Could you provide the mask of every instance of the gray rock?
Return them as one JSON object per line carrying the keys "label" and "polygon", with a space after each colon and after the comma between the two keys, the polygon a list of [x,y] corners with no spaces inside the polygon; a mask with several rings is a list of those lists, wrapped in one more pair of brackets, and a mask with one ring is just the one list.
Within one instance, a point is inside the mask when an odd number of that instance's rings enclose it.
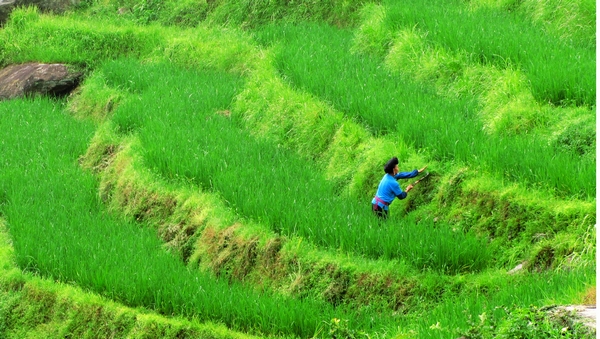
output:
{"label": "gray rock", "polygon": [[519,264],[515,267],[509,271],[508,270],[508,274],[512,275],[523,271],[525,268],[527,264],[527,261],[525,261]]}
{"label": "gray rock", "polygon": [[595,306],[573,305],[569,305],[571,306],[566,306],[560,307],[568,311],[572,311],[576,312],[582,323],[592,328],[596,328],[597,314]]}
{"label": "gray rock", "polygon": [[7,21],[10,14],[15,6],[15,0],[0,0],[0,25],[3,25]]}
{"label": "gray rock", "polygon": [[79,83],[83,73],[73,71],[63,64],[55,64],[25,63],[27,64],[12,65],[0,70],[0,100],[12,99],[17,97],[30,96],[39,94],[44,95],[61,96],[66,95],[72,91]]}

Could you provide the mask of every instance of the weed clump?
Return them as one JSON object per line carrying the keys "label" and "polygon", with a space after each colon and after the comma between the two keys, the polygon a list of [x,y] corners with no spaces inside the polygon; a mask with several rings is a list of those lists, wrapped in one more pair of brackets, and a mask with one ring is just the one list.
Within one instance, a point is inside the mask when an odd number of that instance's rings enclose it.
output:
{"label": "weed clump", "polygon": [[596,130],[592,121],[594,119],[581,119],[578,121],[567,125],[557,136],[554,142],[555,147],[559,150],[571,153],[580,156],[595,157],[596,145]]}
{"label": "weed clump", "polygon": [[527,307],[502,308],[501,312],[505,312],[505,316],[500,319],[492,317],[485,313],[480,314],[475,321],[471,316],[469,321],[470,327],[467,331],[463,332],[463,338],[468,339],[523,338],[537,339],[558,338],[591,338],[595,336],[595,328],[585,324],[575,311],[553,306],[538,307],[534,306]]}

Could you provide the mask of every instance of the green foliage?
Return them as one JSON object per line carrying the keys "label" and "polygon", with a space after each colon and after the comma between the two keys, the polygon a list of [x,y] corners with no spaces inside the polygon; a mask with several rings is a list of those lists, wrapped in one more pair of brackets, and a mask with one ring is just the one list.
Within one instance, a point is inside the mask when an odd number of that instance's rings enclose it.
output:
{"label": "green foliage", "polygon": [[473,0],[469,2],[469,6],[472,10],[491,9],[518,14],[523,20],[531,22],[537,26],[548,34],[558,36],[563,43],[579,46],[586,48],[595,48],[595,33],[596,5],[594,0],[580,0],[572,1],[550,0],[511,0],[493,1],[487,0]]}
{"label": "green foliage", "polygon": [[269,0],[237,0],[233,1],[225,0],[220,2],[210,13],[208,17],[210,22],[223,23],[231,25],[239,26],[243,28],[252,28],[275,22],[281,22],[296,23],[306,21],[321,21],[340,26],[346,26],[351,24],[356,21],[356,14],[363,4],[367,2],[362,0],[354,1],[332,0],[321,1],[317,2],[309,0],[304,0],[296,1],[293,5],[288,1],[279,0],[275,1]]}
{"label": "green foliage", "polygon": [[[449,232],[445,225],[438,228],[415,225],[412,219],[396,219],[394,223],[378,224],[367,204],[355,199],[333,195],[335,187],[321,176],[312,164],[269,140],[256,140],[221,111],[226,110],[237,85],[236,79],[224,73],[194,73],[158,64],[156,74],[152,74],[152,68],[145,64],[143,72],[134,71],[142,65],[132,67],[120,62],[108,63],[104,74],[114,74],[115,78],[107,78],[108,83],[124,83],[141,84],[142,92],[133,99],[126,99],[115,112],[112,119],[122,132],[138,134],[144,151],[143,156],[145,165],[166,179],[180,183],[190,181],[207,190],[219,192],[235,212],[269,226],[275,232],[292,236],[301,236],[318,245],[327,248],[365,255],[372,258],[404,258],[419,268],[429,267],[446,271],[476,271],[485,267],[491,256],[484,243],[471,235]],[[391,147],[372,147],[363,154],[368,158],[360,161],[366,167],[356,169],[351,184],[359,192],[372,191],[370,179],[375,171],[381,175],[381,165],[377,166],[376,155]],[[169,87],[158,85],[146,87],[157,74],[173,85]],[[132,80],[121,77],[120,69],[129,69]],[[462,243],[464,250],[460,252],[450,251],[458,243]],[[146,80],[136,80],[148,71]],[[173,133],[162,133],[167,127]],[[403,242],[411,246],[397,246]]]}
{"label": "green foliage", "polygon": [[142,0],[132,7],[132,13],[134,17],[136,22],[140,24],[147,24],[152,21],[156,21],[159,16],[160,12],[162,8],[163,1],[155,0]]}
{"label": "green foliage", "polygon": [[[553,304],[567,305],[578,301],[580,297],[578,293],[588,286],[595,286],[595,267],[582,270],[549,271],[540,273],[507,275],[505,270],[492,270],[470,277],[465,275],[449,280],[447,276],[433,277],[426,283],[429,288],[417,294],[433,293],[440,298],[434,303],[420,304],[423,308],[416,312],[417,316],[410,320],[411,328],[416,330],[418,338],[430,339],[467,337],[483,339],[516,338],[520,337],[487,337],[483,335],[492,334],[497,335],[498,326],[503,323],[510,327],[512,316],[508,313],[518,309],[540,308],[544,305]],[[531,335],[535,335],[535,328],[542,324],[531,323]],[[427,312],[426,318],[420,315]],[[581,339],[589,337],[580,335]],[[508,309],[505,305],[512,305]],[[466,336],[469,332],[472,336]],[[541,291],[542,286],[545,291]]]}
{"label": "green foliage", "polygon": [[562,41],[572,44],[578,45],[582,47],[594,49],[596,45],[595,35],[596,9],[596,2],[593,0],[581,0],[571,1],[549,0],[538,1],[530,0],[519,1],[516,11],[533,22],[542,26],[547,31],[560,37]]}
{"label": "green foliage", "polygon": [[578,156],[595,157],[596,151],[596,130],[593,117],[588,119],[581,119],[578,121],[568,124],[555,140],[554,145],[560,150],[574,154]]}
{"label": "green foliage", "polygon": [[[360,147],[366,144],[370,141],[368,133],[358,125],[353,123],[348,122],[340,125],[340,126],[333,137],[329,147],[323,155],[323,159],[327,159],[327,166],[326,173],[327,179],[333,182],[335,186],[340,188],[339,191],[348,186],[348,178],[352,178],[359,163],[358,155],[356,151],[360,150],[364,152],[364,147]],[[390,154],[394,154],[400,158],[404,158],[404,154],[397,154],[390,150]],[[347,166],[340,166],[341,163],[349,165]]]}
{"label": "green foliage", "polygon": [[218,1],[196,0],[185,0],[181,1],[173,0],[162,1],[154,0],[109,0],[103,1],[91,0],[77,2],[75,9],[90,16],[99,15],[106,17],[115,18],[117,14],[123,18],[133,21],[141,25],[156,23],[169,26],[194,27],[204,21],[219,25],[224,24],[245,27],[256,27],[270,22],[283,21],[290,22],[313,21],[324,21],[337,26],[347,26],[358,22],[358,12],[364,3],[369,3],[363,0],[355,1],[331,0],[316,2],[310,0],[292,1],[241,1],[222,0]]}
{"label": "green foliage", "polygon": [[23,330],[30,330],[50,321],[52,317],[52,311],[56,301],[56,295],[51,292],[43,290],[39,290],[27,285],[25,285],[23,289],[21,298],[29,301],[29,303],[19,303],[10,311],[9,320],[9,326],[16,329]]}
{"label": "green foliage", "polygon": [[0,337],[5,338],[66,338],[70,337],[95,339],[106,338],[145,338],[149,339],[176,338],[251,338],[251,336],[232,331],[222,326],[174,317],[161,316],[147,310],[128,308],[72,286],[41,279],[20,273],[26,284],[17,290],[12,290],[4,285],[0,285]]}
{"label": "green foliage", "polygon": [[[578,210],[516,201],[529,196],[522,193],[505,198],[480,187],[443,186],[405,202],[406,212],[432,200],[441,210],[448,204],[454,224],[419,222],[424,213],[389,219],[387,224],[364,227],[359,219],[346,218],[358,199],[371,194],[381,169],[377,164],[392,147],[401,155],[411,155],[415,146],[425,159],[464,163],[537,188],[544,182],[559,193],[593,195],[595,132],[589,119],[558,130],[549,148],[546,138],[514,138],[509,132],[496,139],[482,132],[470,103],[451,103],[405,78],[389,74],[378,60],[348,52],[384,54],[390,41],[412,48],[437,52],[440,60],[419,59],[404,50],[413,63],[426,62],[433,80],[452,78],[466,71],[463,56],[473,62],[503,67],[515,61],[536,87],[538,99],[548,94],[554,102],[578,104],[588,99],[571,75],[559,72],[551,85],[544,83],[552,74],[522,66],[538,63],[536,43],[516,39],[527,55],[508,51],[502,28],[514,18],[485,11],[459,17],[470,23],[480,14],[487,24],[499,17],[500,27],[483,26],[497,34],[497,46],[465,40],[476,49],[464,54],[465,47],[442,38],[434,30],[425,30],[428,41],[412,33],[391,41],[397,22],[389,19],[386,4],[365,6],[361,29],[337,31],[324,25],[259,27],[266,22],[288,20],[294,22],[323,18],[342,26],[351,21],[362,2],[336,2],[336,6],[291,6],[278,2],[167,2],[130,0],[114,2],[130,11],[114,21],[85,21],[40,15],[33,9],[18,9],[0,36],[0,44],[5,62],[64,60],[100,69],[69,107],[82,115],[93,110],[101,122],[115,114],[109,125],[142,141],[135,154],[173,183],[199,185],[222,197],[241,219],[255,219],[277,231],[297,236],[299,227],[308,226],[304,239],[316,239],[312,244],[369,257],[398,258],[432,275],[423,278],[415,294],[402,299],[415,306],[425,303],[436,308],[389,321],[366,307],[358,314],[338,314],[326,304],[311,306],[251,292],[234,284],[214,285],[209,278],[200,284],[211,295],[227,295],[230,299],[202,299],[198,292],[198,277],[183,269],[178,259],[165,259],[153,232],[139,233],[139,226],[109,218],[98,204],[97,182],[72,167],[89,142],[93,127],[55,115],[61,105],[50,107],[3,103],[0,167],[0,213],[9,219],[21,267],[95,290],[115,299],[168,313],[213,320],[250,331],[307,336],[327,318],[330,337],[366,337],[361,329],[392,325],[418,330],[419,337],[436,339],[466,326],[458,314],[467,308],[472,316],[495,313],[494,305],[539,303],[550,297],[570,302],[568,295],[595,280],[574,271],[570,261],[584,252],[587,262],[583,267],[591,269],[596,246],[589,240],[580,243],[576,237],[589,237],[591,232]],[[275,85],[268,96],[260,82],[276,82],[274,75],[225,86],[227,76],[213,68],[245,76],[271,67],[242,33],[201,27],[186,32],[124,24],[128,19],[140,24],[160,23],[192,27],[206,18],[256,28],[258,42],[275,47],[279,71],[290,86],[284,89]],[[524,278],[481,279],[471,274],[449,276],[442,274],[477,271],[490,265],[493,249],[465,229],[485,225],[493,234],[517,241],[506,250],[519,260],[529,253],[535,268]],[[512,99],[490,111],[498,130],[525,133],[549,120],[533,101],[509,90],[500,92],[497,100]],[[493,320],[505,337],[522,336],[557,333],[533,309],[516,310],[510,323],[485,317],[470,325],[473,336],[493,335],[488,324]],[[68,330],[81,336],[100,334],[96,328],[114,320],[99,308],[74,313],[83,315]],[[126,193],[134,216],[167,217],[163,199]],[[184,325],[166,329],[153,319],[135,329],[140,337],[154,336],[178,337],[192,334]],[[9,327],[1,319],[12,308],[48,321],[48,313],[34,305],[31,312],[15,306],[16,295],[8,293],[8,301],[0,297],[0,334]],[[255,128],[228,106],[243,85],[246,95],[234,99],[256,101],[236,104],[238,108],[267,115]],[[447,2],[428,7],[422,12],[442,26],[457,28],[449,35],[471,33],[445,21]],[[137,59],[168,60],[186,70],[127,60],[101,64],[124,55]],[[12,116],[16,111],[49,113],[39,133],[31,132],[38,119]],[[559,235],[530,245],[530,236],[547,231],[575,232],[576,236]],[[0,278],[0,286],[20,289],[24,280],[9,272]],[[325,296],[336,303],[346,291],[335,280]],[[558,44],[549,50],[558,59],[579,49]],[[114,153],[119,136],[90,152]],[[301,214],[285,220],[291,198]],[[272,181],[289,183],[283,194],[269,186]],[[46,308],[51,297],[30,293]],[[549,61],[550,67],[572,63],[571,58]],[[587,51],[582,53],[584,71],[591,74]],[[479,285],[453,299],[468,282]],[[87,1],[90,10],[111,1]],[[197,238],[190,238],[184,251],[190,253]],[[127,317],[115,320],[113,330],[126,323]],[[464,180],[462,171],[449,179],[455,182]],[[288,41],[303,35],[308,44]],[[344,186],[352,199],[339,198]],[[212,70],[197,78],[196,69]],[[260,142],[260,134],[277,134]],[[28,336],[44,336],[38,328]],[[106,17],[117,12],[107,5]],[[426,20],[417,24],[419,29],[431,23]],[[539,322],[533,330],[527,319]],[[190,72],[188,81],[177,77]],[[482,294],[490,305],[481,305]],[[305,182],[297,186],[289,178]],[[128,185],[115,189],[132,190]]]}
{"label": "green foliage", "polygon": [[480,314],[477,320],[469,319],[470,328],[466,332],[462,333],[465,339],[505,339],[512,338],[535,339],[566,338],[591,338],[594,334],[594,330],[578,321],[574,311],[560,310],[555,310],[555,306],[547,307],[541,307],[532,306],[524,308],[504,309],[506,316],[502,319],[491,318],[485,313]]}
{"label": "green foliage", "polygon": [[[179,259],[165,252],[154,231],[109,215],[100,203],[96,191],[97,183],[89,173],[82,172],[75,160],[85,151],[90,135],[91,126],[77,121],[66,115],[51,101],[39,99],[33,102],[25,101],[4,102],[0,107],[3,118],[0,122],[3,142],[0,181],[8,190],[10,204],[1,207],[8,222],[15,249],[16,260],[20,267],[62,281],[77,281],[79,286],[90,289],[131,306],[144,306],[166,314],[176,314],[227,323],[234,328],[274,333],[295,333],[300,336],[311,335],[321,319],[333,317],[340,311],[320,302],[287,300],[297,306],[284,306],[289,312],[281,312],[281,308],[287,301],[266,291],[255,293],[241,286],[223,281],[217,281],[205,274],[189,271]],[[52,315],[51,306],[56,297],[51,294],[32,290],[31,296],[40,302],[33,308],[23,305],[17,319],[30,319],[35,314],[36,323],[27,322],[28,327],[47,321]],[[26,145],[19,136],[25,133],[31,136]],[[198,293],[199,285],[205,293]],[[354,319],[351,312],[345,316]],[[273,313],[261,315],[265,311]]]}
{"label": "green foliage", "polygon": [[80,90],[77,96],[71,97],[68,103],[69,110],[76,116],[90,118],[99,123],[112,113],[114,109],[118,106],[123,97],[123,95],[120,90],[107,86],[105,78],[99,73],[94,73],[84,79],[84,83],[80,86]]}
{"label": "green foliage", "polygon": [[[448,170],[449,174],[440,179],[432,204],[439,209],[434,212],[435,216],[449,220],[457,227],[471,230],[490,239],[508,250],[499,251],[496,260],[499,265],[515,265],[520,261],[532,259],[537,251],[537,246],[553,244],[562,248],[559,252],[553,250],[546,253],[543,260],[546,264],[538,268],[556,267],[574,253],[584,253],[586,246],[583,240],[593,236],[591,229],[595,223],[595,203],[583,204],[550,199],[545,194],[537,192],[527,192],[524,188],[517,185],[509,186],[493,180],[470,177],[469,172],[458,170]],[[581,239],[576,245],[573,239]]]}
{"label": "green foliage", "polygon": [[18,292],[2,289],[0,292],[0,334],[3,338],[7,338],[7,332],[11,329],[12,325],[10,321],[11,317],[10,318],[11,313],[16,307],[19,301],[20,297],[20,293]]}
{"label": "green foliage", "polygon": [[492,10],[468,11],[459,0],[447,0],[431,6],[429,2],[421,0],[415,0],[400,4],[390,1],[384,3],[387,10],[386,25],[397,29],[418,26],[421,31],[427,32],[427,38],[455,52],[464,51],[474,60],[481,63],[502,66],[508,61],[516,65],[526,73],[531,83],[533,94],[539,102],[551,102],[557,105],[568,102],[574,102],[591,107],[595,104],[595,61],[593,49],[572,46],[551,35],[541,34],[535,26],[516,15],[509,13]]}
{"label": "green foliage", "polygon": [[[588,159],[580,163],[573,154],[557,153],[548,143],[546,136],[528,135],[524,132],[547,121],[547,117],[540,115],[535,102],[515,96],[512,87],[525,86],[520,80],[502,82],[498,91],[488,97],[491,103],[488,114],[491,125],[510,134],[518,132],[523,134],[508,138],[503,135],[489,135],[476,115],[477,109],[469,98],[446,98],[436,94],[406,76],[390,73],[376,60],[350,53],[352,39],[350,32],[316,24],[302,25],[266,26],[254,31],[258,41],[266,45],[279,44],[275,51],[276,65],[283,75],[295,87],[311,93],[325,101],[330,102],[335,109],[344,113],[347,118],[354,119],[373,131],[376,136],[385,135],[427,152],[433,160],[460,162],[484,169],[510,181],[524,182],[531,187],[542,187],[548,190],[558,190],[574,196],[591,197],[595,191],[595,163]],[[501,106],[505,111],[500,114],[493,107],[509,102]],[[569,175],[578,171],[578,176]]]}
{"label": "green foliage", "polygon": [[[451,88],[455,81],[458,81],[464,74],[468,58],[462,53],[452,53],[430,42],[426,38],[427,32],[420,32],[415,26],[394,32],[394,37],[390,43],[391,47],[385,57],[385,64],[392,72],[405,74],[409,77],[414,77],[419,81],[433,84],[437,86],[439,92],[450,91],[446,88]],[[468,84],[476,90],[477,82]],[[469,93],[474,89],[468,89]]]}
{"label": "green foliage", "polygon": [[339,339],[350,339],[365,338],[369,338],[369,335],[361,331],[357,331],[349,328],[347,319],[342,319],[334,318],[329,322],[324,323],[328,329],[327,333],[323,333],[322,337],[326,338]]}
{"label": "green foliage", "polygon": [[385,9],[383,6],[375,4],[367,4],[360,10],[360,25],[357,29],[355,34],[354,43],[352,47],[353,51],[366,54],[371,54],[383,58],[387,52],[392,38],[392,33],[390,29],[384,25]]}
{"label": "green foliage", "polygon": [[209,7],[207,0],[184,0],[182,1],[171,1],[165,2],[163,12],[164,14],[159,18],[159,22],[165,25],[174,25],[182,27],[194,27],[206,19],[208,13]]}
{"label": "green foliage", "polygon": [[248,41],[248,37],[242,32],[230,29],[201,25],[192,30],[188,30],[184,36],[174,35],[166,44],[163,50],[158,50],[153,60],[163,60],[185,68],[192,68],[198,70],[207,69],[212,70],[217,69],[238,74],[247,74],[256,68],[257,64],[261,62],[255,51],[255,47]]}
{"label": "green foliage", "polygon": [[12,19],[0,33],[0,40],[4,46],[4,63],[18,63],[31,61],[46,62],[61,62],[79,65],[94,66],[105,60],[121,56],[140,57],[148,54],[159,46],[163,45],[163,37],[159,29],[142,29],[130,23],[123,26],[116,26],[106,21],[99,23],[94,19],[79,21],[63,17],[54,18],[43,15],[38,15],[36,10],[16,10],[10,15],[17,18],[16,25],[12,25]]}
{"label": "green foliage", "polygon": [[12,11],[8,21],[8,25],[13,25],[17,29],[25,29],[28,25],[35,24],[39,19],[39,11],[37,7],[33,6],[26,7],[20,7]]}
{"label": "green foliage", "polygon": [[557,269],[560,267],[572,267],[578,264],[576,261],[576,254],[580,255],[585,254],[586,250],[586,236],[592,236],[592,234],[585,235],[579,234],[573,232],[569,233],[560,233],[553,237],[547,237],[543,234],[537,236],[546,237],[532,246],[530,257],[527,261],[526,268],[532,271],[539,271],[551,269]]}
{"label": "green foliage", "polygon": [[73,4],[73,8],[77,11],[84,11],[97,4],[97,3],[102,0],[81,0],[76,3]]}
{"label": "green foliage", "polygon": [[480,99],[483,106],[482,113],[485,117],[486,127],[491,133],[510,135],[517,134],[527,134],[539,126],[545,125],[549,121],[548,110],[542,110],[540,106],[533,97],[529,88],[529,82],[522,72],[514,69],[508,64],[504,69],[491,71],[496,73],[494,79],[490,81]]}
{"label": "green foliage", "polygon": [[167,1],[159,0],[141,0],[133,5],[129,14],[132,16],[134,22],[141,25],[146,25],[151,23],[158,22],[167,26],[193,27],[205,19],[208,6],[206,0]]}

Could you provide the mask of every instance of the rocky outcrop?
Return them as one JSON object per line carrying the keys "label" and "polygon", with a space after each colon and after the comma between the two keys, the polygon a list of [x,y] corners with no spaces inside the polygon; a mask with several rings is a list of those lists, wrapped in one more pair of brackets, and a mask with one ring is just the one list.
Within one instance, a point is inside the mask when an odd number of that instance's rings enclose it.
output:
{"label": "rocky outcrop", "polygon": [[72,6],[78,4],[81,0],[0,0],[0,25],[4,25],[8,19],[13,9],[19,7],[36,6],[42,12],[60,14],[64,12]]}
{"label": "rocky outcrop", "polygon": [[60,64],[25,63],[27,64],[12,65],[0,70],[0,100],[12,99],[18,97],[40,95],[63,96],[71,92],[79,83],[83,73],[70,70],[66,65]]}
{"label": "rocky outcrop", "polygon": [[575,321],[583,324],[589,327],[595,329],[596,327],[597,317],[596,306],[573,305],[569,306],[560,306],[556,309],[551,312],[555,314],[562,311],[571,312],[575,312],[576,316]]}
{"label": "rocky outcrop", "polygon": [[0,0],[0,25],[4,25],[8,19],[9,16],[15,6],[15,4],[16,0]]}

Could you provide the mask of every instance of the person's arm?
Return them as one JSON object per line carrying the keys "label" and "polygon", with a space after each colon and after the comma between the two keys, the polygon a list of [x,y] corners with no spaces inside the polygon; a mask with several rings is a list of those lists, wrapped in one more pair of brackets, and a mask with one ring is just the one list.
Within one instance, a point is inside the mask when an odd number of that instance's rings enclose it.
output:
{"label": "person's arm", "polygon": [[394,195],[399,199],[401,200],[406,198],[407,196],[407,192],[403,191],[399,184],[395,182],[393,182],[397,185],[394,185],[393,190]]}
{"label": "person's arm", "polygon": [[400,179],[407,179],[415,177],[420,173],[416,168],[415,170],[408,172],[400,172],[393,177],[397,180]]}
{"label": "person's arm", "polygon": [[428,167],[426,166],[425,166],[422,168],[417,170],[416,168],[415,170],[408,172],[400,172],[393,177],[397,180],[400,179],[407,179],[415,177],[422,172]]}
{"label": "person's arm", "polygon": [[401,200],[405,199],[407,196],[408,189],[407,191],[403,191],[398,195],[396,197]]}

